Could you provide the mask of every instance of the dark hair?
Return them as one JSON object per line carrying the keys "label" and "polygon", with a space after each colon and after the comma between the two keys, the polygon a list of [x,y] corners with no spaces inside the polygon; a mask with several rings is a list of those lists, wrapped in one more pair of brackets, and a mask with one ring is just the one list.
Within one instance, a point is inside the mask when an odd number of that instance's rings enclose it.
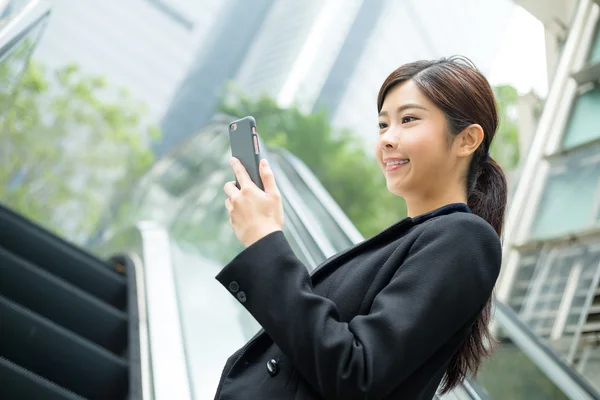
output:
{"label": "dark hair", "polygon": [[[412,80],[421,92],[425,96],[444,112],[447,120],[449,134],[452,139],[470,125],[478,124],[483,128],[484,138],[480,146],[474,153],[466,178],[468,205],[474,214],[478,215],[488,222],[501,237],[507,200],[507,183],[503,170],[489,155],[490,146],[494,138],[499,121],[494,95],[488,81],[467,58],[457,56],[430,61],[418,61],[401,66],[387,77],[380,89],[377,103],[378,113],[381,109],[386,95],[391,88],[403,82]],[[442,391],[446,393],[463,381],[469,373],[475,375],[483,359],[491,354],[491,350],[487,345],[493,343],[489,325],[491,314],[492,297],[491,295],[471,329],[468,337],[450,361],[444,377]]]}

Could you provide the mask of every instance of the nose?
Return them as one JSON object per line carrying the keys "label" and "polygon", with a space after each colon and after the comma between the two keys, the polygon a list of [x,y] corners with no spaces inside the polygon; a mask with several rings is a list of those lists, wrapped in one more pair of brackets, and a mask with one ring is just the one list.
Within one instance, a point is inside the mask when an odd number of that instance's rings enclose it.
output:
{"label": "nose", "polygon": [[386,132],[380,135],[380,144],[382,148],[391,149],[392,149],[396,148],[398,144],[397,141],[397,135],[395,135],[392,129],[388,129]]}

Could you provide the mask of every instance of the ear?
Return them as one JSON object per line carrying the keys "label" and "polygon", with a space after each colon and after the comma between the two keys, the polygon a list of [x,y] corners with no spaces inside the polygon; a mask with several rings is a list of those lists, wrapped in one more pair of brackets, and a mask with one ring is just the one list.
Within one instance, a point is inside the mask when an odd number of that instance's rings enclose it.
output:
{"label": "ear", "polygon": [[454,146],[457,156],[461,158],[470,156],[472,154],[479,148],[484,139],[484,132],[482,128],[479,124],[472,124],[464,129],[462,132],[457,135],[454,142]]}

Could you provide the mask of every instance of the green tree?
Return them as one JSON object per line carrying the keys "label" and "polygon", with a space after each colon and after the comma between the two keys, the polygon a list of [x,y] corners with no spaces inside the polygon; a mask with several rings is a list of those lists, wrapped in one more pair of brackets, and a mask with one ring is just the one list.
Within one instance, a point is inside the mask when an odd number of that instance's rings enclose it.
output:
{"label": "green tree", "polygon": [[369,237],[406,216],[406,208],[403,200],[393,195],[387,190],[383,175],[374,159],[363,146],[363,142],[349,130],[333,131],[325,111],[320,111],[308,114],[302,112],[297,108],[280,108],[273,99],[266,96],[253,100],[241,93],[236,92],[235,99],[221,104],[220,111],[233,116],[253,115],[259,122],[261,136],[267,145],[284,147],[304,161],[364,236]]}
{"label": "green tree", "polygon": [[85,240],[95,229],[113,194],[130,186],[154,162],[150,143],[160,135],[157,129],[143,123],[144,107],[123,90],[113,90],[102,77],[84,75],[74,64],[51,71],[36,62],[26,62],[27,53],[19,49],[0,65],[0,82],[3,88],[17,88],[0,92],[0,104],[4,105],[0,129],[0,201],[53,231],[77,242]]}
{"label": "green tree", "polygon": [[508,170],[515,168],[518,164],[520,159],[519,138],[519,132],[517,122],[517,114],[516,109],[518,97],[518,92],[513,86],[507,85],[499,85],[493,88],[496,100],[500,121],[492,147],[490,150],[492,157],[502,166]]}

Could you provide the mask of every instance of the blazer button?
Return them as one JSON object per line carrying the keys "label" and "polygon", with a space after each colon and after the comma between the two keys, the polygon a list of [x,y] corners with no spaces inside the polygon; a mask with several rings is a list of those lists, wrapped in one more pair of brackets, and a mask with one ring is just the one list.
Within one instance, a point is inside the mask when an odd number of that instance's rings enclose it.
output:
{"label": "blazer button", "polygon": [[272,376],[274,376],[278,373],[279,369],[278,362],[274,359],[270,359],[266,364],[267,369],[268,373]]}
{"label": "blazer button", "polygon": [[237,293],[239,290],[239,284],[235,281],[233,281],[229,283],[229,290],[233,293]]}
{"label": "blazer button", "polygon": [[245,292],[243,291],[239,291],[236,296],[238,300],[242,303],[246,302],[247,298]]}

